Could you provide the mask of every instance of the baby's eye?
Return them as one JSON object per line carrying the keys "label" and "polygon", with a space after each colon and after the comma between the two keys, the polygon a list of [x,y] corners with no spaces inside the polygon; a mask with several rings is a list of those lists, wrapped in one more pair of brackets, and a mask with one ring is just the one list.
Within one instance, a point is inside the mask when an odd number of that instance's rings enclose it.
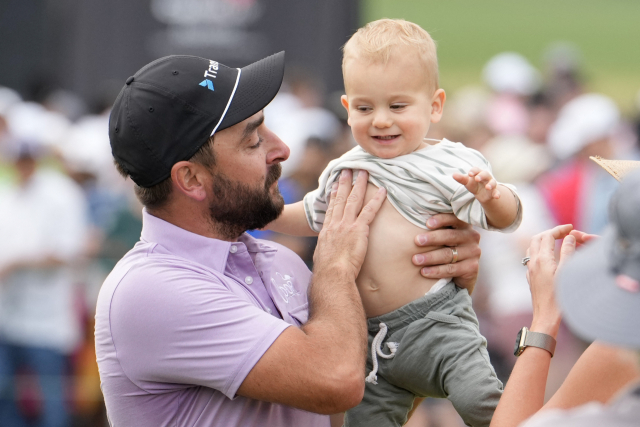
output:
{"label": "baby's eye", "polygon": [[356,110],[362,112],[366,112],[371,110],[371,107],[367,106],[358,106],[357,105]]}
{"label": "baby's eye", "polygon": [[406,107],[406,104],[393,104],[389,107],[393,110],[399,110]]}

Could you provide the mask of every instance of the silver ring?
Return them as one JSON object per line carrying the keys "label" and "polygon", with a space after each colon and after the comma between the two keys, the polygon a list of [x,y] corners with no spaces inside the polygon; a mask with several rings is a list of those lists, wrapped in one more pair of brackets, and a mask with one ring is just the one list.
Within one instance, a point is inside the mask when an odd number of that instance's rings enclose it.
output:
{"label": "silver ring", "polygon": [[453,264],[457,262],[458,258],[458,252],[456,247],[452,247],[450,248],[452,251],[452,261],[449,263]]}
{"label": "silver ring", "polygon": [[525,266],[526,266],[529,261],[530,261],[530,257],[527,256],[522,259],[522,265]]}

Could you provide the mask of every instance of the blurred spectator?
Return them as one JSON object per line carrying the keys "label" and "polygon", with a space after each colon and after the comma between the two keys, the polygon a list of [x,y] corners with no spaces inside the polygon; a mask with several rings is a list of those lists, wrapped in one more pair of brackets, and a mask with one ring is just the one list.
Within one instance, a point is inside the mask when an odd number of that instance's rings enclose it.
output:
{"label": "blurred spectator", "polygon": [[3,87],[0,86],[0,115],[4,115],[8,110],[12,106],[22,101],[22,99],[19,94],[15,91],[9,88]]}
{"label": "blurred spectator", "polygon": [[59,113],[49,111],[40,104],[33,102],[24,102],[20,103],[16,103],[9,107],[5,114],[9,130],[13,138],[24,141],[36,141],[48,148],[52,148],[63,136],[68,130],[71,123],[65,116]]}
{"label": "blurred spectator", "polygon": [[428,137],[436,139],[446,138],[452,141],[461,142],[472,149],[481,150],[484,145],[493,135],[487,124],[487,110],[492,97],[491,93],[482,87],[471,86],[461,88],[450,96],[445,104],[446,112],[443,116],[441,122],[433,125],[430,129]]}
{"label": "blurred spectator", "polygon": [[0,191],[0,294],[1,298],[0,319],[0,426],[22,426],[35,419],[37,425],[66,427],[69,421],[64,377],[68,371],[68,357],[79,343],[81,332],[76,305],[75,281],[72,268],[84,248],[87,229],[85,200],[79,187],[67,177],[53,170],[44,170],[37,165],[41,147],[22,143],[16,147],[12,159],[18,182]]}
{"label": "blurred spectator", "polygon": [[558,42],[550,45],[546,50],[544,54],[544,93],[548,98],[554,109],[558,110],[568,102],[583,93],[584,89],[583,63],[581,54],[578,48],[571,43],[565,42]]}
{"label": "blurred spectator", "polygon": [[318,80],[311,72],[301,69],[295,69],[285,76],[285,91],[281,91],[271,103],[265,108],[265,122],[269,128],[285,142],[290,149],[290,155],[287,161],[282,163],[282,176],[287,177],[297,168],[305,149],[306,140],[313,137],[325,140],[332,140],[337,137],[341,129],[339,121],[333,113],[323,107],[324,99],[323,89]]}
{"label": "blurred spectator", "polygon": [[555,119],[557,114],[547,95],[545,95],[544,91],[540,91],[529,98],[527,105],[529,113],[529,122],[526,134],[530,141],[544,146],[546,147],[548,133]]}
{"label": "blurred spectator", "polygon": [[584,94],[567,103],[560,111],[557,119],[550,130],[548,140],[551,150],[560,161],[560,166],[541,177],[537,184],[557,224],[572,224],[577,229],[583,230],[588,233],[599,233],[607,222],[607,202],[616,188],[616,181],[607,173],[587,158],[597,155],[606,158],[625,158],[625,153],[619,153],[614,139],[620,124],[620,112],[612,100],[600,94]]}
{"label": "blurred spectator", "polygon": [[495,98],[488,104],[487,123],[490,129],[496,134],[524,134],[528,126],[528,114],[525,102],[526,98],[534,94],[540,87],[541,79],[537,70],[522,55],[512,52],[504,52],[493,57],[485,66],[483,70],[483,79],[496,94]]}
{"label": "blurred spectator", "polygon": [[63,115],[74,122],[82,117],[87,111],[87,107],[83,100],[79,96],[72,92],[60,89],[56,89],[47,95],[42,104],[47,110],[59,113]]}

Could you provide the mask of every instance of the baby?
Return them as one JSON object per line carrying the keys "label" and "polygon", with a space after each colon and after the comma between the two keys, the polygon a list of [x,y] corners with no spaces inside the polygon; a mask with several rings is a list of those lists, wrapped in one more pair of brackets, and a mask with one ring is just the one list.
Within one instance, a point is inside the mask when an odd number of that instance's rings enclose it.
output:
{"label": "baby", "polygon": [[[360,404],[345,414],[345,426],[399,426],[405,423],[412,407],[425,397],[448,398],[466,423],[473,426],[488,426],[503,389],[489,361],[485,339],[481,336],[468,292],[455,286],[451,279],[434,280],[425,278],[411,262],[411,255],[417,252],[413,237],[424,230],[428,217],[440,213],[452,213],[465,222],[490,230],[513,231],[521,222],[521,205],[513,187],[495,182],[490,171],[490,166],[480,153],[455,142],[426,139],[430,124],[441,120],[446,93],[438,87],[438,70],[435,44],[427,32],[417,25],[403,20],[382,19],[368,24],[356,32],[344,47],[343,74],[346,93],[341,100],[348,113],[348,122],[358,146],[330,163],[321,176],[319,188],[305,196],[304,201],[286,206],[282,215],[267,228],[293,235],[311,235],[321,230],[332,187],[343,169],[366,170],[370,174],[365,203],[372,199],[379,186],[387,189],[387,198],[370,227],[368,251],[356,283],[368,318],[370,352],[367,362],[367,380],[364,398]],[[457,250],[452,246],[452,263],[457,261]]]}

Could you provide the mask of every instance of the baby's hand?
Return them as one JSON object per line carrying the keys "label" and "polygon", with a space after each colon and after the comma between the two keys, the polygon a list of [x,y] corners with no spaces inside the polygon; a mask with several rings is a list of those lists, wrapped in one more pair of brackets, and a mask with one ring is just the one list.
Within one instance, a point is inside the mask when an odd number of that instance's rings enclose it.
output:
{"label": "baby's hand", "polygon": [[468,191],[472,193],[479,202],[485,203],[493,199],[500,199],[500,192],[497,188],[497,182],[493,177],[490,172],[474,167],[469,171],[467,175],[463,175],[458,173],[453,173],[453,178],[458,182],[466,187]]}

